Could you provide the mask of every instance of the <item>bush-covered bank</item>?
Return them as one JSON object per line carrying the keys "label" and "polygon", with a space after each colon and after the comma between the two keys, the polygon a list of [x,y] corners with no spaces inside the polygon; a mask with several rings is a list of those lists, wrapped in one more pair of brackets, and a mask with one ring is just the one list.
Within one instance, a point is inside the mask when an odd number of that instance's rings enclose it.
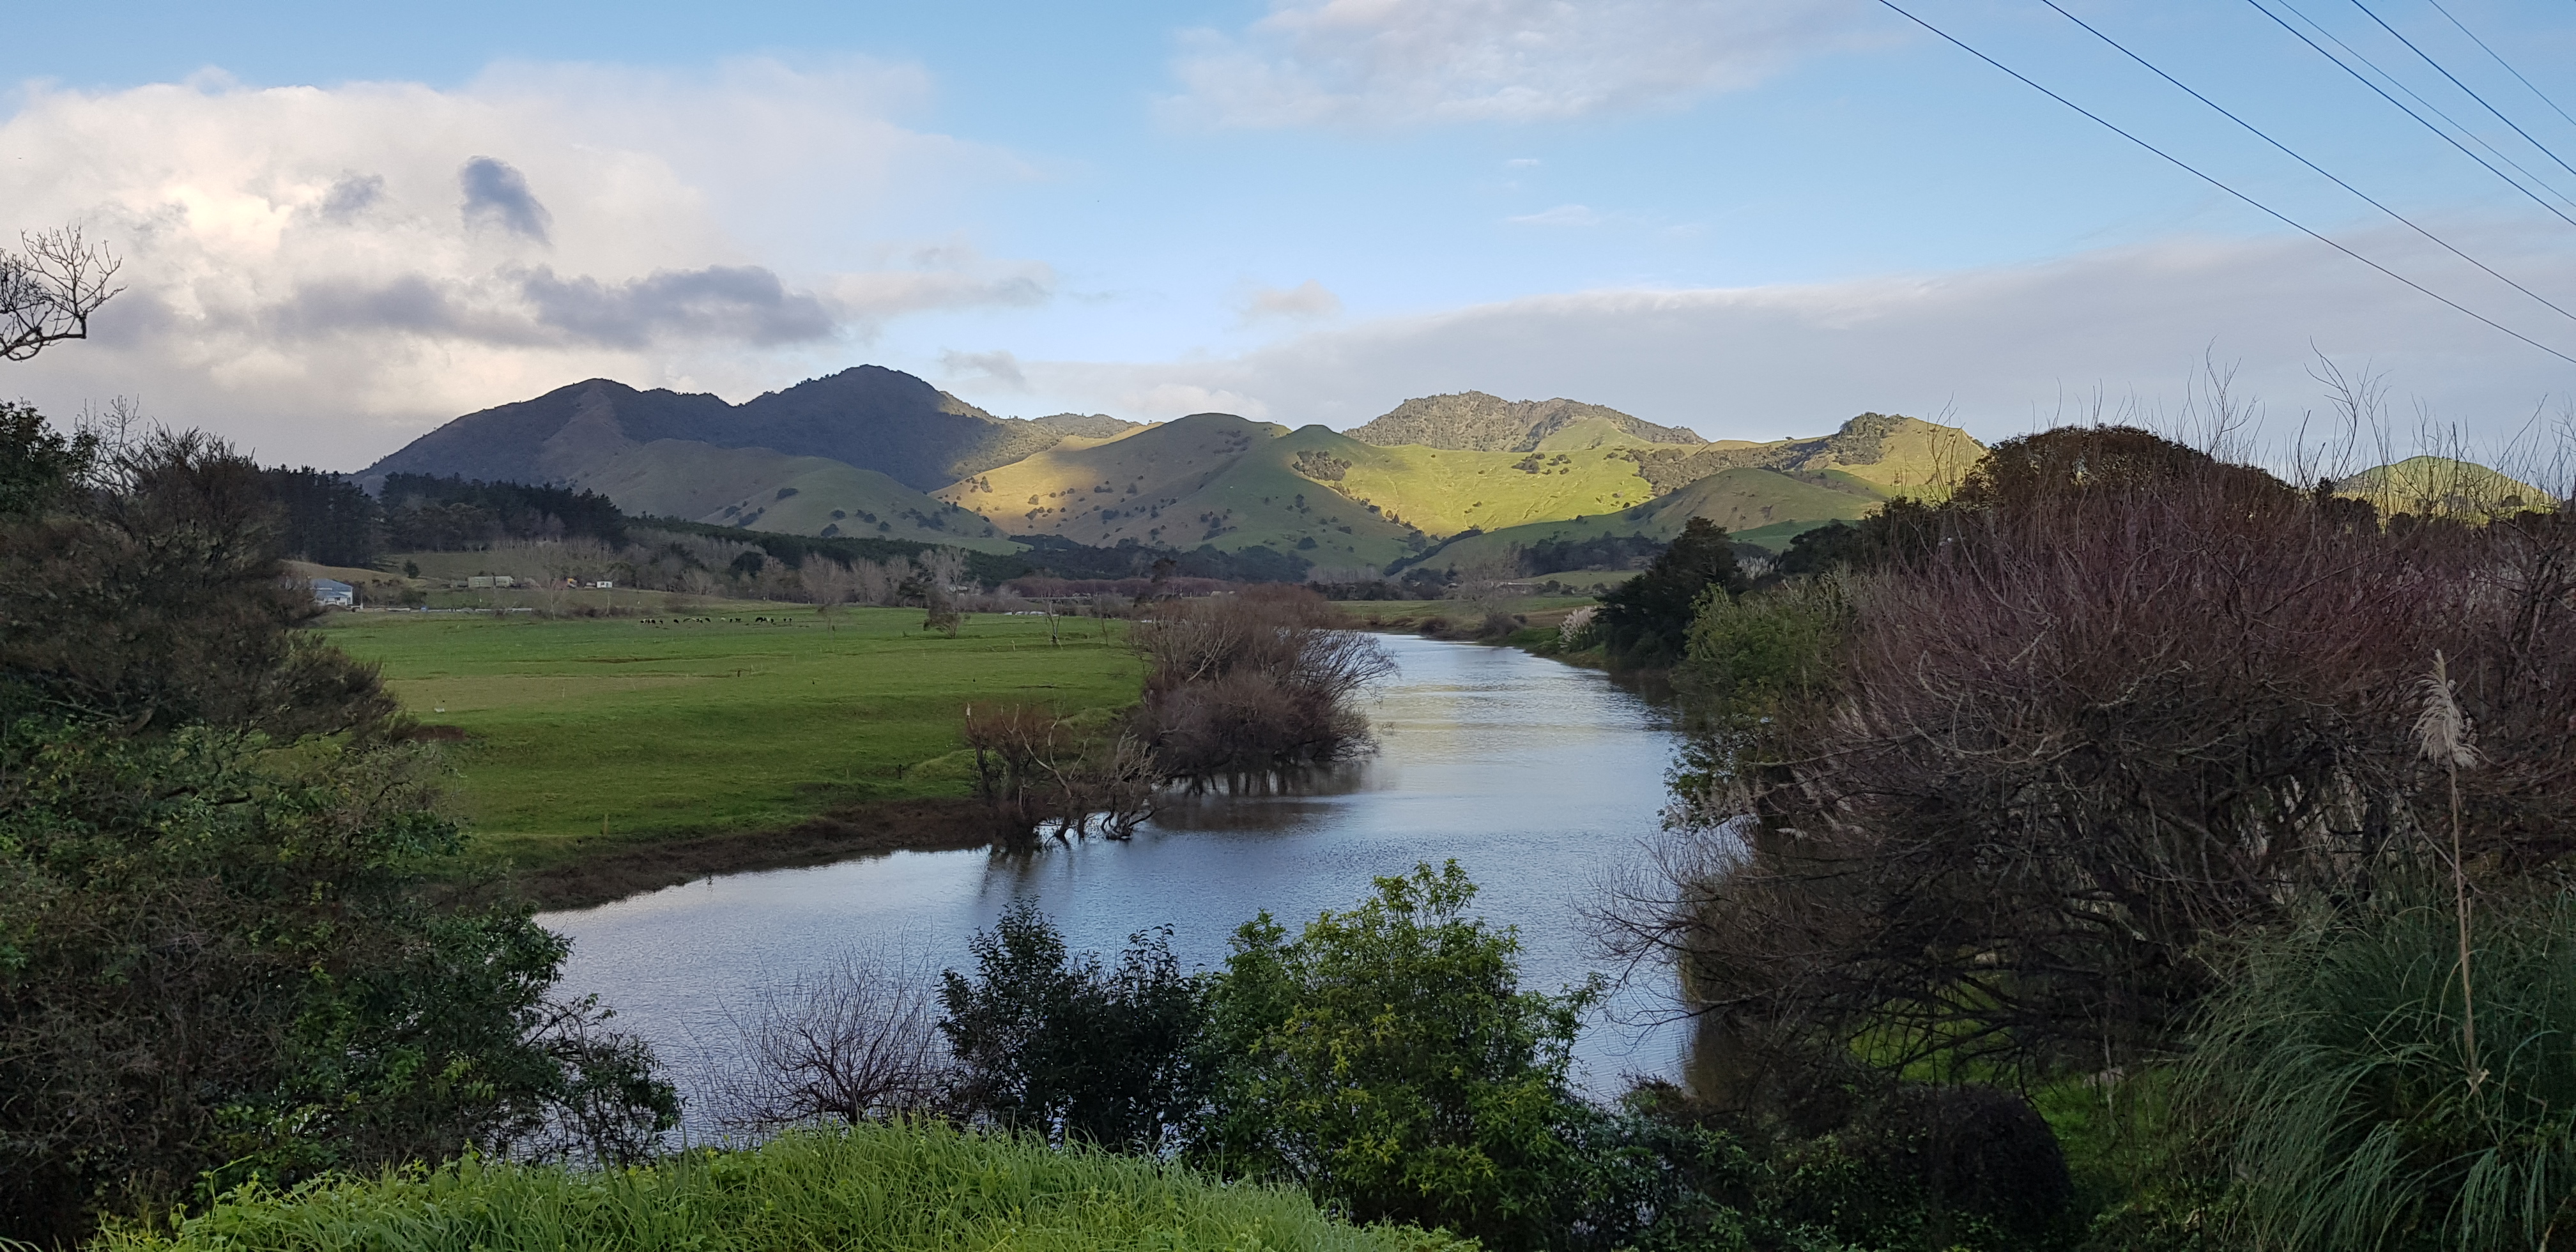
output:
{"label": "bush-covered bank", "polygon": [[1944,505],[1893,504],[1860,526],[1829,528],[1781,564],[1809,573],[1701,595],[1676,677],[1696,720],[1692,750],[1676,778],[1681,828],[1657,876],[1631,885],[1618,917],[1635,952],[1671,955],[1734,1057],[1709,1094],[1753,1122],[1830,1135],[1909,1080],[2030,1092],[2063,1134],[2093,1247],[2530,1247],[2575,1212],[2556,1062],[2576,973],[2566,960],[2565,857],[2576,848],[2576,525],[2552,511],[2461,521],[2395,517],[2134,430],[2065,428],[1998,445]]}
{"label": "bush-covered bank", "polygon": [[1355,1227],[1331,1218],[1302,1193],[1273,1187],[1222,1184],[1182,1168],[1089,1149],[1058,1149],[1029,1138],[966,1133],[935,1124],[862,1123],[789,1132],[752,1149],[686,1151],[648,1165],[594,1173],[470,1160],[429,1170],[328,1182],[289,1192],[239,1191],[168,1233],[117,1231],[98,1245],[102,1252],[295,1252],[475,1252],[491,1248],[634,1249],[694,1248],[709,1252],[804,1252],[808,1249],[1063,1249],[1269,1248],[1307,1252],[1431,1252],[1464,1245],[1416,1230]]}
{"label": "bush-covered bank", "polygon": [[0,1237],[68,1245],[105,1214],[147,1219],[251,1177],[286,1183],[334,1169],[369,1170],[470,1145],[532,1157],[631,1160],[677,1119],[676,1099],[643,1047],[607,1028],[598,1006],[552,995],[566,945],[510,902],[451,907],[429,889],[429,870],[457,853],[461,833],[433,804],[436,775],[372,669],[299,628],[319,613],[310,595],[281,578],[275,511],[251,462],[204,438],[156,433],[125,444],[9,419],[0,428],[0,787]]}

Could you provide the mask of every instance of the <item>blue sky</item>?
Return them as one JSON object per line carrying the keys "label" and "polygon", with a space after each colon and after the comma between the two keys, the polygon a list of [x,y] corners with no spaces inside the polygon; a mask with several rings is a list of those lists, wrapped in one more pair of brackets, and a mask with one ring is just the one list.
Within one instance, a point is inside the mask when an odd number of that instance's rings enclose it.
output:
{"label": "blue sky", "polygon": [[[6,380],[53,412],[130,393],[165,420],[220,429],[272,457],[356,467],[451,415],[594,375],[744,396],[860,361],[906,368],[998,413],[1097,411],[1160,419],[1207,407],[1348,427],[1411,395],[1478,388],[1518,398],[1568,394],[1728,438],[1815,432],[1865,408],[1942,415],[1993,438],[2102,405],[2185,423],[2195,365],[2215,360],[2285,433],[2324,403],[2310,374],[2324,361],[2386,376],[2401,438],[2430,421],[2498,443],[2576,391],[2576,372],[2291,232],[1871,3],[1819,0],[1551,4],[1528,0],[1279,0],[1275,3],[840,5],[63,6],[18,19],[0,55],[0,195],[36,228],[76,218],[126,251],[131,289],[98,342],[57,349]],[[2576,227],[2554,219],[2294,40],[2249,3],[2066,3],[2071,11],[2486,263],[2576,309]],[[1908,7],[1991,55],[2391,268],[2576,357],[2576,324],[2464,267],[2116,54],[2037,0],[1923,0]],[[2576,195],[2576,129],[2460,34],[2428,0],[2298,0],[2302,12],[2515,159]],[[2442,0],[2559,106],[2576,112],[2576,1]],[[503,165],[546,225],[477,205],[462,180],[476,157]],[[2371,22],[2375,11],[2548,148],[2524,142]]]}

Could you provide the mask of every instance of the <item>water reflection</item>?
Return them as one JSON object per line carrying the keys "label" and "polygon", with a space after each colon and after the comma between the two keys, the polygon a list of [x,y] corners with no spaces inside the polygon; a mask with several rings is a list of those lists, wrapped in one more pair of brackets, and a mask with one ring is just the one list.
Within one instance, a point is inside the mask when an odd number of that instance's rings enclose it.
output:
{"label": "water reflection", "polygon": [[[1286,787],[1178,796],[1132,839],[1007,852],[902,853],[819,867],[724,876],[541,920],[575,940],[565,989],[598,995],[674,1063],[684,1086],[728,1033],[725,1012],[759,986],[787,982],[852,947],[905,954],[939,964],[963,963],[965,940],[1017,897],[1034,897],[1079,949],[1116,949],[1130,933],[1168,922],[1184,966],[1219,964],[1234,928],[1265,909],[1293,928],[1322,910],[1350,907],[1378,877],[1454,856],[1481,886],[1480,911],[1522,932],[1525,986],[1552,990],[1604,968],[1587,943],[1584,916],[1607,874],[1636,859],[1656,825],[1676,738],[1662,708],[1600,677],[1511,651],[1395,637],[1386,641],[1402,669],[1370,707],[1383,750],[1374,758]],[[1668,979],[1627,988],[1577,1047],[1588,1085],[1607,1092],[1627,1073],[1678,1074],[1688,1027],[1628,1025],[1669,1005]]]}

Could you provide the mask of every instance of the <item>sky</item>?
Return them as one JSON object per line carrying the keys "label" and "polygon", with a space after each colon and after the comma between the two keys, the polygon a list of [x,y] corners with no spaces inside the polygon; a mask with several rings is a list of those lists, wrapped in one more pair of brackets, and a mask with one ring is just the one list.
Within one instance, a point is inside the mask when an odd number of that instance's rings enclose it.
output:
{"label": "sky", "polygon": [[[2572,0],[1899,0],[1953,44],[1875,0],[1169,0],[1124,4],[167,4],[143,0],[16,13],[0,57],[0,233],[77,224],[119,252],[126,287],[82,341],[0,369],[0,390],[63,417],[128,396],[157,421],[218,432],[268,460],[356,470],[451,417],[596,376],[741,399],[864,362],[906,370],[998,415],[1099,412],[1146,421],[1211,410],[1348,429],[1414,396],[1469,390],[1600,403],[1719,439],[1817,434],[1864,410],[1944,419],[1989,440],[2097,415],[2206,430],[2217,386],[2275,443],[2340,437],[2327,377],[2376,382],[2394,442],[2527,447],[2576,393],[2576,296],[2576,4]],[[2205,181],[1968,52],[1982,53],[2209,176]],[[2221,105],[2350,190],[2237,125],[2155,70]]]}

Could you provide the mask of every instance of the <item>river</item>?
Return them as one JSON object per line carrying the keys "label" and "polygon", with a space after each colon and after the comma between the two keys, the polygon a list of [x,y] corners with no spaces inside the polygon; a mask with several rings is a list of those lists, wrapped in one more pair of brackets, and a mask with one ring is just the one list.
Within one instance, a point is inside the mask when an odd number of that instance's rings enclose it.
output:
{"label": "river", "polygon": [[[1612,875],[1638,863],[1657,827],[1676,738],[1666,711],[1596,674],[1506,649],[1385,636],[1399,670],[1369,701],[1382,751],[1291,794],[1177,799],[1132,838],[1015,852],[903,852],[817,867],[725,875],[538,920],[573,940],[561,990],[599,996],[626,1028],[654,1043],[686,1094],[732,1035],[729,1013],[761,986],[783,984],[855,950],[962,967],[967,940],[1018,897],[1032,897],[1075,947],[1113,956],[1132,932],[1167,923],[1184,968],[1220,964],[1234,928],[1265,909],[1293,931],[1322,910],[1348,908],[1371,890],[1371,878],[1454,857],[1479,885],[1478,912],[1521,933],[1523,988],[1551,991],[1616,968],[1595,953],[1585,921]],[[1578,1082],[1597,1095],[1615,1094],[1628,1074],[1678,1075],[1687,1029],[1663,1022],[1672,979],[1661,969],[1640,972],[1588,1021],[1577,1047]]]}

